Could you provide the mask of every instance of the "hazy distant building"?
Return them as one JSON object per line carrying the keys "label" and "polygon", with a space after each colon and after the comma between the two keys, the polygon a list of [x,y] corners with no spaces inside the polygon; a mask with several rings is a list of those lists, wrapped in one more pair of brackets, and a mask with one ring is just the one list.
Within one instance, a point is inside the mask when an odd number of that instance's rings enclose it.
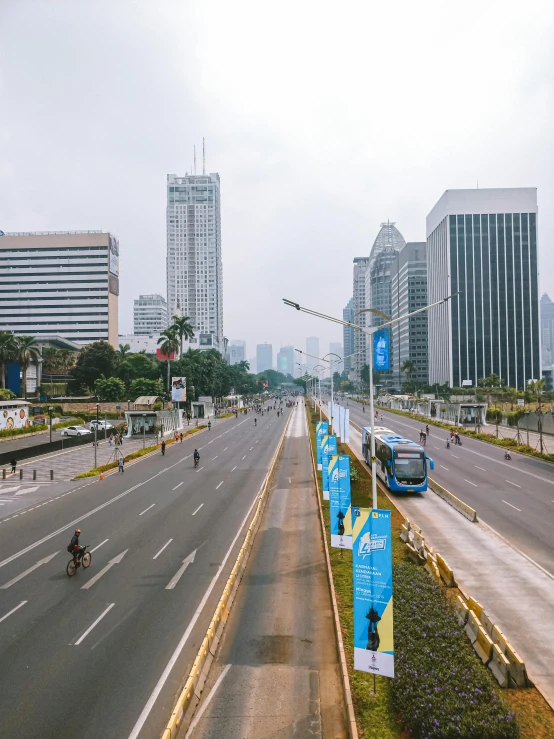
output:
{"label": "hazy distant building", "polygon": [[545,292],[540,301],[541,336],[542,342],[542,368],[550,368],[554,363],[554,303]]}
{"label": "hazy distant building", "polygon": [[256,350],[256,368],[258,374],[269,369],[273,369],[273,354],[272,345],[267,343],[262,344],[258,344]]}
{"label": "hazy distant building", "polygon": [[[332,369],[333,372],[339,372],[339,374],[342,374],[344,367],[344,356],[343,345],[337,342],[331,342],[329,345],[329,352],[331,356],[327,358],[333,362]],[[337,356],[333,355],[338,355],[342,361],[338,362]]]}
{"label": "hazy distant building", "polygon": [[306,354],[313,355],[305,357],[307,368],[310,370],[317,365],[322,363],[312,357],[320,357],[319,350],[319,337],[308,337],[306,340]]}
{"label": "hazy distant building", "polygon": [[294,347],[289,345],[281,348],[277,355],[277,365],[276,370],[286,375],[289,374],[293,377],[297,376],[294,370],[295,364],[295,352]]}
{"label": "hazy distant building", "polygon": [[[366,314],[363,312],[366,307],[366,297],[365,282],[366,272],[369,265],[369,258],[362,257],[354,258],[353,275],[352,320],[354,324],[363,328],[366,326]],[[366,362],[365,354],[366,348],[366,334],[358,330],[354,329],[352,334],[353,340],[353,350],[350,365],[350,378],[352,382],[356,383],[360,382],[361,369]]]}
{"label": "hazy distant building", "polygon": [[[344,325],[343,330],[344,367],[344,371],[349,373],[351,369],[351,363],[352,359],[351,356],[354,350],[354,330]],[[353,299],[351,298],[343,310],[343,321],[352,323],[353,318]]]}
{"label": "hazy distant building", "polygon": [[229,344],[228,348],[229,356],[229,364],[232,365],[237,364],[242,361],[246,361],[246,342],[241,340],[232,340]]}
{"label": "hazy distant building", "polygon": [[[391,316],[396,317],[408,314],[427,305],[427,275],[426,242],[408,242],[404,247],[392,265],[391,298]],[[426,311],[399,322],[390,327],[393,348],[393,369],[392,376],[394,385],[399,389],[409,377],[400,370],[406,360],[412,361],[416,368],[409,379],[424,385],[428,384],[428,317]]]}
{"label": "hazy distant building", "polygon": [[167,243],[167,301],[170,314],[179,313],[188,316],[197,336],[200,349],[216,348],[224,354],[223,329],[223,292],[221,236],[220,183],[219,174],[178,176],[170,173],[167,177],[167,209],[166,213]]}
{"label": "hazy distant building", "polygon": [[540,379],[541,363],[537,255],[537,188],[447,190],[427,216],[428,301],[433,303],[459,291],[460,295],[429,311],[429,384],[447,383],[451,386],[476,385],[479,379],[495,373],[510,387],[524,388],[530,379]]}
{"label": "hazy distant building", "polygon": [[134,300],[134,335],[142,335],[159,334],[168,327],[168,312],[166,300],[160,294],[153,294],[151,295],[140,295],[139,298]]}

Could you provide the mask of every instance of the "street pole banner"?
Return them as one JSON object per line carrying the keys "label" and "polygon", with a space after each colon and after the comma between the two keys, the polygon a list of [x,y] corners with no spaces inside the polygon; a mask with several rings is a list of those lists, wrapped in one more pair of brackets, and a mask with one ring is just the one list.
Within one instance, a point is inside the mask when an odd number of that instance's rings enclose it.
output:
{"label": "street pole banner", "polygon": [[350,457],[346,455],[337,455],[331,457],[329,465],[330,526],[331,540],[331,546],[344,549],[352,549],[352,519],[350,510],[351,502],[350,471]]}
{"label": "street pole banner", "polygon": [[328,479],[329,463],[332,456],[338,453],[336,436],[325,436],[322,441],[322,482],[323,500],[329,500],[329,483]]}
{"label": "street pole banner", "polygon": [[350,412],[349,409],[344,409],[343,424],[343,436],[342,441],[344,444],[348,444],[350,440],[350,429],[349,416]]}
{"label": "street pole banner", "polygon": [[334,402],[333,407],[333,430],[339,439],[342,440],[341,426],[340,421],[340,406]]}
{"label": "street pole banner", "polygon": [[390,340],[388,327],[375,332],[373,336],[373,347],[374,365],[373,369],[376,371],[386,371],[390,370]]}
{"label": "street pole banner", "polygon": [[354,634],[354,669],[388,677],[394,677],[393,607],[392,568],[391,513],[387,510],[360,508],[358,516],[354,516],[353,539]]}
{"label": "street pole banner", "polygon": [[321,421],[316,424],[316,458],[318,470],[322,471],[321,452],[321,441],[322,437],[328,434],[328,421]]}

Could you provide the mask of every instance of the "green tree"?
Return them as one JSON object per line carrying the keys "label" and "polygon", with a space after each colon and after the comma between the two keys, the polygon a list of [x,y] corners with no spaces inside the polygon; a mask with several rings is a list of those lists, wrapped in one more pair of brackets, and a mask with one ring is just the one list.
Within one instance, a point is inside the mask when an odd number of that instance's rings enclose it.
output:
{"label": "green tree", "polygon": [[91,392],[94,388],[95,381],[103,376],[106,377],[111,377],[115,374],[115,370],[117,363],[117,356],[113,347],[105,341],[99,341],[90,344],[82,349],[73,368],[70,373],[72,380],[70,384],[70,392],[77,394]]}
{"label": "green tree", "polygon": [[134,379],[145,378],[152,380],[157,380],[160,376],[160,361],[143,353],[134,353],[136,354],[127,355],[123,361],[121,361],[117,368],[117,374],[125,383],[126,387],[129,387],[129,383]]}
{"label": "green tree", "polygon": [[417,368],[416,363],[411,360],[405,360],[401,367],[401,371],[404,372],[407,378],[407,382],[411,384],[411,379],[413,374]]}
{"label": "green tree", "polygon": [[119,344],[119,351],[117,352],[119,361],[123,361],[130,353],[131,348],[129,344]]}
{"label": "green tree", "polygon": [[8,363],[16,359],[17,353],[17,345],[14,335],[5,331],[0,331],[0,362],[1,384],[2,389],[6,389],[6,368]]}
{"label": "green tree", "polygon": [[181,358],[183,354],[183,341],[184,339],[188,340],[195,337],[194,330],[190,322],[190,318],[187,316],[177,316],[173,315],[173,324],[170,329],[174,329],[179,338],[180,354]]}
{"label": "green tree", "polygon": [[94,386],[95,392],[99,400],[111,402],[121,401],[125,399],[125,386],[122,380],[116,377],[111,377],[107,378],[103,376],[95,381]]}
{"label": "green tree", "polygon": [[27,389],[26,384],[28,368],[33,361],[38,363],[40,356],[40,349],[36,342],[35,338],[30,336],[18,336],[15,338],[16,344],[16,355],[22,371],[23,396],[26,400],[27,394],[26,396]]}
{"label": "green tree", "polygon": [[154,380],[142,377],[144,378],[135,378],[130,384],[128,395],[132,401],[135,401],[137,397],[144,396],[160,396],[163,392],[163,388],[161,380]]}
{"label": "green tree", "polygon": [[10,400],[16,397],[15,393],[8,389],[0,389],[0,401]]}

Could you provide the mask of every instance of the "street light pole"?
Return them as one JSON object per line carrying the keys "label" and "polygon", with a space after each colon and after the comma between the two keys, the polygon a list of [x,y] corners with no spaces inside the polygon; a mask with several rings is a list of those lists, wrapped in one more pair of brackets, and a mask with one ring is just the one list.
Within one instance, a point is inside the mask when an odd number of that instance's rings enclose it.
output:
{"label": "street light pole", "polygon": [[48,412],[49,410],[49,440],[51,444],[52,442],[52,419],[53,407],[49,407]]}
{"label": "street light pole", "polygon": [[95,429],[94,450],[94,469],[96,469],[97,465],[97,444],[98,422],[98,415],[99,405],[97,402],[96,407],[96,420]]}

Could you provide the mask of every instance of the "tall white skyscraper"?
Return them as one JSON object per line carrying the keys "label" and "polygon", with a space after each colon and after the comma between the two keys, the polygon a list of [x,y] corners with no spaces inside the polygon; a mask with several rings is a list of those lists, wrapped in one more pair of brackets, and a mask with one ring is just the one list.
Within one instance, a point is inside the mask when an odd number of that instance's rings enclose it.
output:
{"label": "tall white skyscraper", "polygon": [[167,296],[169,315],[180,314],[189,316],[201,348],[216,348],[223,352],[223,297],[220,200],[220,174],[189,175],[182,177],[170,173],[167,177]]}

